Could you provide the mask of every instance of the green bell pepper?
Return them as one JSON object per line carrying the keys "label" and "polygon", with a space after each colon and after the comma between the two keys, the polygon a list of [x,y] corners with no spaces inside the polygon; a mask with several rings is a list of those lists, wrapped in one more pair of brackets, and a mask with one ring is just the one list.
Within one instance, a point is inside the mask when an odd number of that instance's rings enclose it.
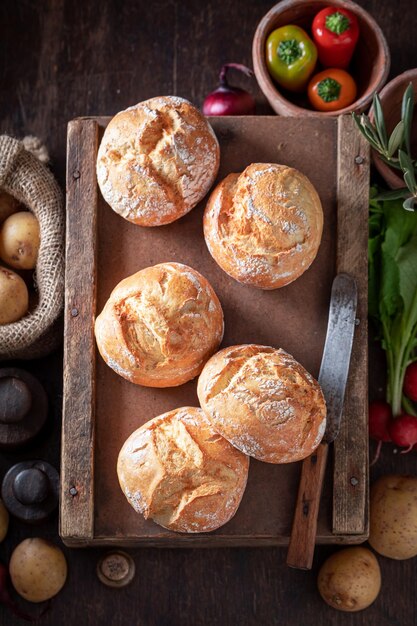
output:
{"label": "green bell pepper", "polygon": [[268,69],[271,75],[282,87],[295,92],[302,91],[306,86],[310,77],[314,70],[317,59],[317,49],[314,43],[303,29],[295,25],[286,25],[275,30],[268,36],[266,44],[266,61]]}

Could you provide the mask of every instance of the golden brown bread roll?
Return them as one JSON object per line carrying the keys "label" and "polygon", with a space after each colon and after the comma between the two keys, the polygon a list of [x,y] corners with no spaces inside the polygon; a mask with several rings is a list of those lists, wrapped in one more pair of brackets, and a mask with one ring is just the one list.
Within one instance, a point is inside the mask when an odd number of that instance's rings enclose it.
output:
{"label": "golden brown bread roll", "polygon": [[163,263],[142,270],[123,280],[115,287],[95,324],[95,335],[99,351],[106,363],[120,375],[133,383],[153,387],[168,387],[183,384],[198,375],[207,359],[214,353],[222,340],[224,327],[221,305],[210,283],[194,269],[180,263]]}
{"label": "golden brown bread roll", "polygon": [[323,226],[323,213],[319,196],[308,178],[295,169],[283,165],[263,163],[250,164],[241,174],[229,174],[211,193],[204,215],[204,235],[210,253],[223,270],[239,282],[263,289],[273,289],[287,285],[307,270],[316,256],[320,244]]}
{"label": "golden brown bread roll", "polygon": [[241,451],[259,460],[274,463],[286,463],[300,460],[310,455],[319,444],[323,436],[326,423],[326,405],[320,386],[306,370],[290,355],[281,349],[250,344],[228,347],[215,354],[206,364],[199,378],[197,391],[201,406],[215,429]]}
{"label": "golden brown bread roll", "polygon": [[249,459],[213,430],[201,408],[183,407],[166,413],[149,421],[133,433],[125,442],[118,457],[117,471],[120,485],[128,501],[135,510],[164,527],[177,532],[207,532],[215,530],[230,520],[237,510],[246,486],[249,464]]}
{"label": "golden brown bread roll", "polygon": [[103,197],[113,210],[128,220],[142,226],[156,226],[170,223],[188,213],[207,193],[214,181],[218,170],[220,154],[218,141],[210,125],[198,109],[185,99],[172,96],[164,96],[144,101],[117,114],[110,122],[106,129],[98,152],[97,167],[97,178]]}

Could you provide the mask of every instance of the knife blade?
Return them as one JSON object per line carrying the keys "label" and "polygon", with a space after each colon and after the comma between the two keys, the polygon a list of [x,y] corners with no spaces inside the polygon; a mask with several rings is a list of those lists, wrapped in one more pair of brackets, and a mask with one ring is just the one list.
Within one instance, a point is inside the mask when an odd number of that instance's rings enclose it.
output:
{"label": "knife blade", "polygon": [[331,443],[337,436],[340,426],[353,341],[357,306],[357,289],[355,280],[349,274],[340,274],[335,277],[332,287],[327,330],[318,380],[324,395],[327,409],[326,426],[324,441]]}
{"label": "knife blade", "polygon": [[337,436],[340,426],[354,334],[357,302],[357,289],[355,280],[350,275],[342,273],[336,276],[332,285],[327,331],[318,381],[325,397],[327,410],[326,428],[322,442],[313,454],[303,461],[296,505],[286,563],[291,567],[302,569],[311,569],[314,553],[319,507],[328,452],[328,446]]}

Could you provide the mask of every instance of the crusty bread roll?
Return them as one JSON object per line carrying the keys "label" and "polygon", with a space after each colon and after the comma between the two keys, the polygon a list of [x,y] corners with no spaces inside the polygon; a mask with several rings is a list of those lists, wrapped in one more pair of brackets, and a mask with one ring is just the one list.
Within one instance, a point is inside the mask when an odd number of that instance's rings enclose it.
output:
{"label": "crusty bread roll", "polygon": [[142,270],[123,280],[115,287],[95,324],[95,335],[99,351],[106,363],[120,375],[133,383],[151,387],[168,387],[183,384],[198,375],[207,359],[216,351],[223,337],[224,325],[221,305],[210,283],[194,269],[180,263],[163,263]]}
{"label": "crusty bread roll", "polygon": [[263,289],[273,289],[287,285],[300,276],[311,264],[316,256],[320,244],[323,226],[323,213],[319,196],[308,178],[295,169],[283,165],[263,163],[250,164],[241,174],[229,174],[211,193],[204,215],[204,235],[210,253],[223,270],[239,282]]}
{"label": "crusty bread roll", "polygon": [[179,532],[207,532],[215,530],[230,520],[238,508],[246,486],[249,464],[249,459],[213,430],[201,408],[183,407],[164,414],[149,421],[133,433],[123,445],[118,458],[117,471],[120,485],[128,501],[134,509],[167,529]]}
{"label": "crusty bread roll", "polygon": [[300,460],[311,454],[319,444],[323,436],[326,423],[326,405],[320,386],[306,370],[290,355],[281,349],[250,344],[228,347],[215,354],[206,364],[198,380],[198,395],[200,402],[214,429],[222,435],[241,451],[259,460],[272,463],[286,463]]}
{"label": "crusty bread roll", "polygon": [[170,223],[186,214],[205,196],[213,183],[219,167],[219,144],[212,128],[198,109],[185,99],[172,96],[164,96],[144,101],[117,114],[110,122],[106,129],[98,152],[97,167],[97,178],[103,197],[113,210],[128,220],[142,226],[156,226]]}

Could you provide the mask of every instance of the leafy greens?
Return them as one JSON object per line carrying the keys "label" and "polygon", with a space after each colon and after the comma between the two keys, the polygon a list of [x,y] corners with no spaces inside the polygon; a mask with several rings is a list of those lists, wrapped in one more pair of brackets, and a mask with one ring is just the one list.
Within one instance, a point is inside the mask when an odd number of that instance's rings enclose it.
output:
{"label": "leafy greens", "polygon": [[417,360],[417,212],[402,211],[402,200],[378,200],[376,189],[371,189],[368,255],[369,265],[369,314],[374,323],[383,347],[386,352],[388,373],[387,400],[391,405],[394,416],[400,415],[403,406],[408,413],[415,414],[412,405],[402,394],[403,381],[406,368],[410,362]]}

